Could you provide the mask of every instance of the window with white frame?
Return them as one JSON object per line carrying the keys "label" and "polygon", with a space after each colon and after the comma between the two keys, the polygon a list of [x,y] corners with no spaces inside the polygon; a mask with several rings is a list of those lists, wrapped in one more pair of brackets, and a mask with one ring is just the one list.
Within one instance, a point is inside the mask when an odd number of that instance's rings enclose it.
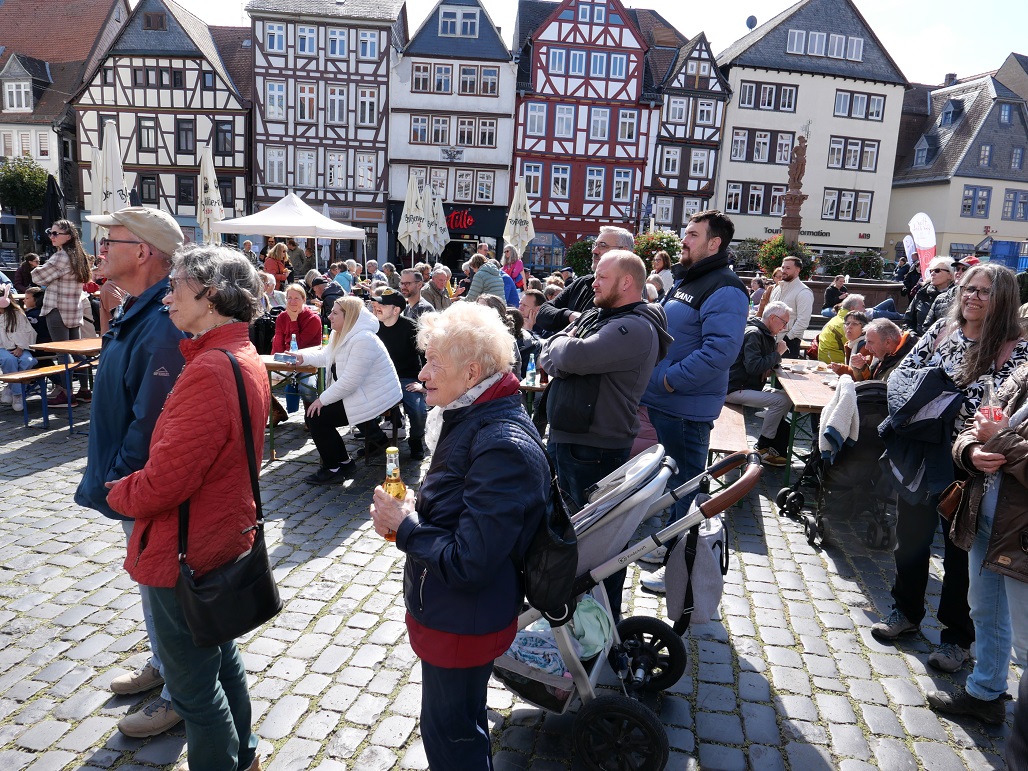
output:
{"label": "window with white frame", "polygon": [[606,77],[607,54],[603,52],[592,52],[590,58],[590,76],[600,78]]}
{"label": "window with white frame", "polygon": [[431,91],[431,65],[424,63],[416,63],[412,65],[412,91],[422,93]]}
{"label": "window with white frame", "polygon": [[708,151],[704,149],[693,149],[691,152],[691,158],[690,175],[694,178],[707,178],[708,159],[709,157]]}
{"label": "window with white frame", "polygon": [[700,211],[702,202],[700,199],[692,198],[685,198],[683,205],[683,216],[685,220]]}
{"label": "window with white frame", "polygon": [[486,96],[495,96],[498,92],[498,86],[499,68],[490,66],[481,66],[480,94]]}
{"label": "window with white frame", "polygon": [[661,196],[654,198],[654,219],[659,223],[664,224],[668,224],[672,222],[673,214],[673,200],[671,197]]}
{"label": "window with white frame", "polygon": [[265,28],[265,47],[267,52],[285,52],[285,25],[281,23],[266,23]]}
{"label": "window with white frame", "polygon": [[556,48],[549,49],[548,65],[549,73],[561,75],[565,73],[566,53],[564,49]]}
{"label": "window with white frame", "polygon": [[327,98],[326,102],[327,110],[326,119],[328,123],[337,124],[344,124],[346,121],[347,108],[346,101],[346,90],[344,86],[331,85],[327,87]]}
{"label": "window with white frame", "polygon": [[779,103],[778,110],[788,112],[795,112],[796,108],[796,98],[797,88],[794,86],[781,86],[779,90]]}
{"label": "window with white frame", "polygon": [[427,184],[427,170],[423,167],[409,167],[409,177],[415,179],[417,192],[422,192]]}
{"label": "window with white frame", "polygon": [[13,132],[9,131],[0,132],[0,156],[8,157],[8,158],[13,156],[14,152]]}
{"label": "window with white frame", "polygon": [[462,9],[461,14],[461,37],[470,38],[477,38],[479,25],[479,13],[478,9]]}
{"label": "window with white frame", "polygon": [[445,197],[448,183],[448,169],[444,168],[432,168],[430,172],[430,183],[435,193]]}
{"label": "window with white frame", "polygon": [[1011,121],[1011,105],[1007,104],[1001,104],[999,112],[999,122],[1002,124],[1009,124]]}
{"label": "window with white frame", "polygon": [[355,185],[358,190],[375,190],[377,186],[377,161],[375,153],[357,153],[355,159]]}
{"label": "window with white frame", "polygon": [[266,150],[265,176],[267,185],[280,185],[285,184],[286,176],[286,151],[284,147],[268,147]]}
{"label": "window with white frame", "polygon": [[699,100],[697,108],[697,123],[701,125],[713,125],[715,114],[715,102],[711,100]]}
{"label": "window with white frame", "polygon": [[545,134],[546,112],[546,105],[538,103],[529,103],[527,107],[526,134],[534,136],[542,136]]}
{"label": "window with white frame", "polygon": [[622,80],[626,78],[627,62],[627,56],[623,54],[612,54],[610,60],[610,78]]}
{"label": "window with white frame", "polygon": [[413,115],[411,118],[411,129],[410,142],[413,144],[424,144],[428,142],[428,117],[421,115]]}
{"label": "window with white frame", "polygon": [[586,172],[586,181],[585,200],[601,200],[603,197],[604,175],[604,169],[600,167],[587,167]]}
{"label": "window with white frame", "polygon": [[874,172],[877,168],[877,162],[879,147],[879,141],[864,141],[861,157],[861,163],[860,167],[862,171],[869,171]]}
{"label": "window with white frame", "polygon": [[787,53],[792,54],[801,54],[805,53],[806,34],[805,30],[798,30],[790,29],[788,32],[787,49]]}
{"label": "window with white frame", "polygon": [[371,126],[376,125],[378,116],[378,90],[374,88],[362,88],[358,90],[358,125]]}
{"label": "window with white frame", "polygon": [[152,117],[139,117],[137,121],[138,143],[138,149],[142,152],[149,152],[156,151],[157,143],[157,131],[156,118]]}
{"label": "window with white frame", "polygon": [[838,200],[838,191],[834,190],[826,189],[824,193],[822,211],[822,219],[836,219]]}
{"label": "window with white frame", "polygon": [[613,200],[617,202],[625,202],[630,200],[631,196],[632,169],[613,169]]}
{"label": "window with white frame", "polygon": [[[186,120],[176,121],[177,127],[177,151],[182,152],[193,151],[193,147],[183,146],[187,142],[192,143],[192,134],[187,131],[191,127],[195,128],[194,120]],[[26,131],[19,133],[21,155],[26,156],[32,156],[31,137],[31,133]],[[183,138],[183,131],[187,132]]]}
{"label": "window with white frame", "polygon": [[446,116],[432,116],[431,143],[439,145],[449,145],[449,135],[450,119]]}
{"label": "window with white frame", "polygon": [[661,168],[661,174],[669,176],[677,175],[679,173],[681,156],[681,151],[677,148],[671,148],[665,147],[663,150]]}
{"label": "window with white frame", "polygon": [[463,65],[460,67],[459,92],[462,95],[475,95],[477,91],[478,77],[478,68],[474,66]]}
{"label": "window with white frame", "polygon": [[436,64],[433,69],[434,76],[433,81],[433,91],[436,93],[450,94],[452,91],[452,65],[446,65]]}
{"label": "window with white frame", "polygon": [[440,8],[439,25],[438,35],[446,37],[457,37],[458,13],[457,9],[448,8]]}
{"label": "window with white frame", "polygon": [[845,139],[838,137],[831,137],[830,142],[827,164],[829,168],[842,168],[845,148]]}
{"label": "window with white frame", "polygon": [[591,5],[583,3],[579,3],[578,10],[578,21],[588,23],[591,21]]}
{"label": "window with white frame", "polygon": [[571,169],[569,165],[555,165],[551,168],[551,197],[565,199],[569,197]]}
{"label": "window with white frame", "polygon": [[854,93],[851,98],[851,110],[850,117],[862,119],[866,118],[867,104],[867,95],[860,93]]}
{"label": "window with white frame", "polygon": [[755,103],[755,96],[756,84],[749,82],[744,82],[740,84],[739,97],[741,107],[745,107],[752,108]]}
{"label": "window with white frame", "polygon": [[455,186],[454,197],[456,201],[467,202],[472,200],[474,187],[474,171],[463,169],[457,169],[455,175]]}
{"label": "window with white frame", "polygon": [[316,27],[303,25],[297,25],[297,53],[310,56],[317,53],[317,32]]}
{"label": "window with white frame", "polygon": [[316,85],[311,83],[302,83],[297,85],[297,120],[308,122],[313,121],[317,118],[316,105]]}
{"label": "window with white frame", "polygon": [[496,119],[479,119],[479,132],[478,145],[481,147],[496,147],[496,135],[497,123]]}
{"label": "window with white frame", "polygon": [[855,191],[840,191],[838,214],[838,220],[852,220],[855,200]]}
{"label": "window with white frame", "polygon": [[46,159],[50,157],[50,141],[48,132],[44,130],[45,131],[37,131],[37,149],[38,147],[37,158]]}
{"label": "window with white frame", "polygon": [[830,34],[829,36],[827,53],[828,57],[840,59],[844,58],[846,38],[844,35],[836,34]]}
{"label": "window with white frame", "polygon": [[741,183],[728,183],[726,191],[725,207],[725,211],[729,213],[740,213],[741,209],[742,186]]}
{"label": "window with white frame", "polygon": [[316,187],[316,151],[312,149],[296,149],[296,185],[302,187]]}
{"label": "window with white frame", "polygon": [[476,130],[476,122],[474,118],[457,118],[456,144],[459,146],[469,147],[474,145]]}
{"label": "window with white frame", "polygon": [[668,121],[672,123],[686,123],[686,117],[687,99],[679,97],[670,97],[668,107]]}
{"label": "window with white frame", "polygon": [[538,163],[524,163],[522,170],[522,176],[525,188],[526,195],[530,197],[538,197],[541,191],[542,171],[542,164]]}
{"label": "window with white frame", "polygon": [[856,221],[866,222],[870,220],[872,197],[872,193],[868,191],[857,193],[856,203],[854,217]]}
{"label": "window with white frame", "polygon": [[605,20],[605,15],[606,7],[603,5],[595,5],[593,9],[593,22],[597,24],[603,24]]}
{"label": "window with white frame", "polygon": [[848,139],[846,143],[846,148],[844,158],[844,168],[849,169],[859,169],[859,165],[861,145],[860,140]]}
{"label": "window with white frame", "polygon": [[915,155],[913,164],[914,168],[927,166],[928,160],[928,149],[927,144],[923,138],[915,148]]}
{"label": "window with white frame", "polygon": [[742,161],[746,159],[749,132],[744,129],[734,129],[733,132],[731,148],[731,160],[737,160]]}
{"label": "window with white frame", "polygon": [[754,136],[753,155],[752,161],[757,162],[767,162],[769,158],[770,148],[770,131],[757,131]]}
{"label": "window with white frame", "polygon": [[358,37],[358,58],[367,60],[379,58],[379,33],[375,30],[360,30]]}
{"label": "window with white frame", "polygon": [[610,108],[590,108],[590,139],[605,141],[609,138],[609,124]]}
{"label": "window with white frame", "polygon": [[785,207],[786,186],[782,185],[775,185],[771,187],[771,192],[769,214],[777,216],[784,215]]}
{"label": "window with white frame", "polygon": [[751,214],[761,214],[763,211],[763,205],[765,189],[765,185],[749,185],[748,197],[747,212]]}
{"label": "window with white frame", "polygon": [[571,138],[574,134],[574,125],[575,107],[571,105],[555,105],[555,115],[554,136],[558,138]]}
{"label": "window with white frame", "polygon": [[266,101],[265,112],[267,120],[284,120],[286,116],[285,82],[269,81],[266,84]]}
{"label": "window with white frame", "polygon": [[690,60],[687,64],[687,75],[695,75],[698,69],[697,62],[694,60]]}
{"label": "window with white frame", "polygon": [[776,145],[776,150],[775,163],[780,164],[788,164],[791,160],[791,154],[794,137],[792,133],[783,132],[778,134]]}
{"label": "window with white frame", "polygon": [[862,61],[864,39],[859,37],[847,37],[846,59],[854,61]]}
{"label": "window with white frame", "polygon": [[574,76],[583,76],[585,72],[586,55],[584,51],[580,50],[571,50],[569,54],[569,65],[568,74]]}
{"label": "window with white frame", "polygon": [[347,52],[347,30],[338,28],[330,28],[327,33],[328,39],[328,57],[337,58],[345,57]]}
{"label": "window with white frame", "polygon": [[760,109],[774,110],[775,104],[775,86],[766,84],[761,85],[760,94]]}
{"label": "window with white frame", "polygon": [[337,189],[344,188],[346,184],[345,159],[346,157],[345,152],[333,151],[326,154],[326,183],[327,187]]}
{"label": "window with white frame", "polygon": [[5,82],[5,94],[4,107],[5,111],[16,112],[28,112],[32,110],[32,99],[31,84],[29,81]]}
{"label": "window with white frame", "polygon": [[637,140],[638,112],[635,110],[619,110],[619,124],[618,137],[619,141],[632,142]]}
{"label": "window with white frame", "polygon": [[851,96],[850,92],[844,91],[837,91],[835,102],[834,115],[844,117],[849,117],[850,98]]}
{"label": "window with white frame", "polygon": [[869,120],[883,121],[885,97],[878,95],[869,95],[867,118]]}
{"label": "window with white frame", "polygon": [[807,47],[807,51],[808,55],[817,56],[824,56],[826,44],[826,33],[822,32],[810,32],[808,36]]}
{"label": "window with white frame", "polygon": [[710,63],[705,61],[700,63],[700,75],[703,76],[709,75],[710,71]]}

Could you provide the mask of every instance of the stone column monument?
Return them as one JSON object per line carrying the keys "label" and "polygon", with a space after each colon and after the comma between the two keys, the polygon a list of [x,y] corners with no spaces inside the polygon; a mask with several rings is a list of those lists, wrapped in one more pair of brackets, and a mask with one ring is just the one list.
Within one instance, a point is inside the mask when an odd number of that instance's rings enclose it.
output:
{"label": "stone column monument", "polygon": [[802,203],[809,197],[802,193],[802,182],[805,171],[806,161],[806,150],[807,140],[805,136],[800,135],[794,148],[789,166],[788,187],[785,197],[785,213],[782,219],[782,233],[785,245],[792,250],[798,245],[802,221],[800,212]]}

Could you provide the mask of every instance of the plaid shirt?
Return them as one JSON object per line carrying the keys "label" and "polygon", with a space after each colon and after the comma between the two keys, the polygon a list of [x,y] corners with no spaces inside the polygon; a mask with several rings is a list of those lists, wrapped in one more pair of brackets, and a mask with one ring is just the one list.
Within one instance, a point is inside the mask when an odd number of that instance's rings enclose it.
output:
{"label": "plaid shirt", "polygon": [[75,277],[67,253],[62,249],[53,254],[47,262],[32,270],[32,280],[47,288],[39,315],[44,316],[50,311],[56,309],[60,312],[64,326],[71,328],[81,326],[83,321],[81,302],[83,291],[83,284]]}

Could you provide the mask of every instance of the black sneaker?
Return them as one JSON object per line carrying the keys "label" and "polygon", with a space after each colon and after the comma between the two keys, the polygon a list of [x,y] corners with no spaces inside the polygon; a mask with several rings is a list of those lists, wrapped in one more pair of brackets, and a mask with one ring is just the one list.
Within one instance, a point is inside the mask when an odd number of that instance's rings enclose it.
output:
{"label": "black sneaker", "polygon": [[961,686],[952,692],[944,691],[931,691],[926,694],[927,703],[935,711],[947,714],[969,716],[989,725],[1000,725],[1004,723],[1006,718],[1006,700],[1003,696],[990,701],[979,699],[970,695]]}
{"label": "black sneaker", "polygon": [[352,459],[343,464],[335,471],[323,467],[314,473],[305,477],[305,481],[311,484],[320,485],[327,485],[342,482],[352,477],[356,464]]}

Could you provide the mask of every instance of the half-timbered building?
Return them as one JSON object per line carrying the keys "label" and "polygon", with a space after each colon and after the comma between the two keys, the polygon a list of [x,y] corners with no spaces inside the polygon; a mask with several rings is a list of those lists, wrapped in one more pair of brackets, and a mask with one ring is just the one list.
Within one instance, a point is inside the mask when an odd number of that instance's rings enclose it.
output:
{"label": "half-timbered building", "polygon": [[631,15],[618,0],[543,2],[536,0],[520,0],[514,42],[520,56],[515,117],[514,160],[516,176],[524,180],[533,215],[537,237],[524,261],[529,264],[554,265],[562,262],[565,248],[587,236],[594,235],[602,224],[636,228],[641,209],[641,196],[652,129],[660,96],[646,89],[645,76],[647,45]]}
{"label": "half-timbered building", "polygon": [[319,210],[327,203],[332,219],[366,229],[366,255],[382,260],[387,256],[388,167],[387,162],[390,51],[403,49],[408,39],[405,5],[399,0],[252,0],[246,8],[252,19],[254,98],[253,127],[255,206],[264,209],[291,191]]}
{"label": "half-timbered building", "polygon": [[[127,0],[88,0],[62,5],[56,15],[53,3],[42,0],[6,0],[0,4],[0,159],[28,156],[57,179],[65,194],[67,215],[76,222],[79,218],[78,204],[80,196],[77,182],[75,116],[68,102],[69,96],[80,88],[84,78],[95,69],[111,41],[128,19],[130,9]],[[31,219],[31,212],[11,212],[9,205],[0,215],[0,251],[8,258],[31,251],[43,251],[47,245]],[[63,32],[55,37],[55,25]]]}
{"label": "half-timbered building", "polygon": [[[200,159],[207,145],[211,144],[226,216],[242,215],[246,209],[246,171],[248,167],[247,126],[249,103],[246,86],[238,86],[248,64],[249,28],[211,27],[171,0],[142,0],[96,69],[72,101],[79,117],[80,168],[85,210],[98,212],[101,202],[93,200],[90,147],[101,148],[111,120],[118,136],[127,186],[137,194],[140,204],[160,208],[176,217],[188,240],[199,239],[197,215],[200,204]],[[88,237],[91,226],[84,222],[84,234]]]}
{"label": "half-timbered building", "polygon": [[883,249],[906,78],[851,0],[802,0],[730,45],[716,58],[733,94],[727,110],[724,135],[725,152],[721,162],[715,201],[736,223],[736,239],[769,238],[780,232],[793,148],[801,134],[807,138],[800,240],[817,252]]}
{"label": "half-timbered building", "polygon": [[729,97],[728,82],[719,71],[705,35],[700,33],[680,47],[670,47],[679,41],[667,31],[661,30],[660,36],[652,42],[648,56],[649,68],[663,98],[653,151],[649,155],[644,218],[650,220],[657,228],[668,229],[681,234],[691,215],[707,208],[714,197],[726,107]]}
{"label": "half-timbered building", "polygon": [[484,239],[500,240],[504,229],[511,185],[510,174],[513,135],[516,65],[480,0],[440,0],[391,67],[389,143],[390,153],[390,230],[395,234],[411,174],[423,185],[430,183],[443,198],[451,241],[441,260],[456,269],[475,243]]}

